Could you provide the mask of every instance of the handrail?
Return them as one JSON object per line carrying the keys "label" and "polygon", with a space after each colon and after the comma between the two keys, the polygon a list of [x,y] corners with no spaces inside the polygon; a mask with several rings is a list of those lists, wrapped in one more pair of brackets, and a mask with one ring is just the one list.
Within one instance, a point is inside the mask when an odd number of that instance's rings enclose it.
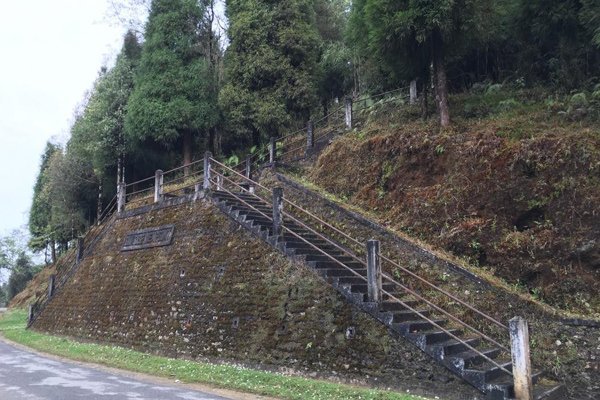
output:
{"label": "handrail", "polygon": [[188,168],[196,164],[203,162],[203,160],[198,160],[193,162],[180,166],[167,171],[164,171],[163,174],[164,175],[183,169]]}
{"label": "handrail", "polygon": [[[487,319],[491,322],[503,329],[508,330],[508,327],[490,316],[478,310],[459,298],[446,291],[423,278],[397,263],[382,254],[380,255],[381,259],[386,261],[410,275],[412,277],[418,280],[455,301],[466,307],[472,311]],[[292,206],[308,215],[319,223],[324,225],[351,241],[360,246],[363,246],[364,244],[334,226],[294,203],[284,197],[284,201]]]}
{"label": "handrail", "polygon": [[267,191],[272,193],[272,190],[249,178],[232,169],[224,164],[218,161],[213,158],[210,158],[210,161],[230,171],[246,180],[250,183]]}
{"label": "handrail", "polygon": [[135,185],[154,179],[154,176],[151,176],[146,178],[124,185],[127,187]]}
{"label": "handrail", "polygon": [[496,325],[501,328],[508,330],[508,326],[505,325],[488,315],[476,309],[464,301],[430,282],[390,259],[384,255],[380,255],[381,259],[389,263],[407,273],[412,277],[418,280],[464,306],[480,315]]}
{"label": "handrail", "polygon": [[[424,302],[430,306],[451,319],[458,324],[477,334],[487,341],[506,351],[510,351],[507,347],[443,309],[413,290],[398,282],[386,274],[382,274],[382,277],[398,286],[407,293]],[[395,301],[398,302],[408,309],[444,332],[500,369],[512,376],[512,372],[507,369],[485,354],[452,333],[416,309],[403,302],[394,295],[383,289],[382,292]],[[350,251],[341,247],[309,226],[288,213],[284,211],[282,215],[302,226],[310,232],[331,244],[343,252],[342,253],[350,256],[366,267],[364,260],[360,259]],[[282,228],[321,253],[362,279],[367,281],[367,278],[360,274],[314,244],[292,230],[283,223]],[[248,203],[227,189],[221,188],[252,209],[272,221],[272,218]],[[230,182],[246,191],[237,183],[215,170],[215,174]],[[253,196],[268,205],[267,201],[256,194],[252,193]],[[211,182],[217,182],[211,178]]]}
{"label": "handrail", "polygon": [[[483,353],[446,329],[424,315],[419,311],[412,307],[384,289],[382,289],[383,294],[385,294],[394,300],[398,302],[408,309],[412,312],[420,316],[424,319],[431,323],[437,328],[441,330],[447,334],[455,340],[461,343],[471,350],[475,352],[480,355],[503,371],[507,373],[511,376],[513,375],[512,372],[507,369],[499,364],[494,360],[487,356]],[[465,325],[466,327],[470,327],[469,325]],[[504,346],[499,346],[504,349]],[[493,340],[492,343],[496,343]],[[476,331],[474,327],[473,329]]]}

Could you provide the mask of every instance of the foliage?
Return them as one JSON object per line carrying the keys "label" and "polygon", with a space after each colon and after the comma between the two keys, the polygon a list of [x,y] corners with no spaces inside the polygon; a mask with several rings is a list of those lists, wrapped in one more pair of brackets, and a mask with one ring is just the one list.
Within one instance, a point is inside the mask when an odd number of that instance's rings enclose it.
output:
{"label": "foliage", "polygon": [[0,287],[0,307],[5,307],[8,301],[7,287],[5,284],[1,284]]}
{"label": "foliage", "polygon": [[48,141],[45,151],[41,158],[40,169],[33,190],[33,194],[32,205],[30,210],[28,226],[31,235],[30,246],[34,251],[40,251],[45,249],[54,238],[52,237],[51,218],[51,208],[49,200],[49,183],[48,170],[50,161],[54,154],[61,151],[58,146]]}
{"label": "foliage", "polygon": [[226,82],[221,91],[219,101],[224,113],[231,142],[235,141],[250,144],[258,144],[292,126],[295,119],[305,123],[317,101],[317,92],[314,78],[317,66],[319,38],[314,22],[315,15],[312,0],[285,0],[277,2],[262,0],[228,0],[227,5],[230,44],[225,55]]}
{"label": "foliage", "polygon": [[191,143],[184,140],[184,135],[197,137],[202,133],[206,136],[211,128],[215,126],[219,117],[216,106],[216,86],[206,54],[202,53],[204,36],[208,28],[203,27],[203,11],[195,0],[154,0],[151,6],[140,63],[135,76],[135,87],[128,105],[128,112],[125,119],[126,134],[132,142],[143,142],[149,140],[159,143],[169,148],[178,143],[184,148],[184,152],[191,152]]}
{"label": "foliage", "polygon": [[[129,98],[133,88],[133,78],[134,70],[140,56],[141,48],[134,33],[130,31],[125,36],[123,47],[117,58],[115,66],[110,71],[103,70],[96,82],[82,113],[77,118],[71,129],[71,138],[68,145],[68,151],[91,161],[95,174],[102,182],[111,181],[108,177],[117,176],[112,185],[103,185],[108,193],[116,193],[116,182],[123,179],[122,173],[126,147],[124,132],[124,123]],[[130,146],[129,153],[137,150]]]}
{"label": "foliage", "polygon": [[17,294],[24,289],[28,282],[33,278],[35,271],[32,263],[29,257],[23,252],[19,254],[16,260],[7,284],[7,289],[6,296],[9,301]]}

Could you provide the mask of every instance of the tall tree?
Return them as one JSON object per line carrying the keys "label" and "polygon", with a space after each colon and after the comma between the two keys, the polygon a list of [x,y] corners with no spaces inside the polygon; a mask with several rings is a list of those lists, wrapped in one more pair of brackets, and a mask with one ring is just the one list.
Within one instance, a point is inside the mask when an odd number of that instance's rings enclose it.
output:
{"label": "tall tree", "polygon": [[129,137],[142,141],[149,139],[169,147],[178,144],[182,147],[184,165],[192,162],[192,148],[194,139],[201,134],[207,136],[210,130],[218,121],[215,87],[207,56],[203,51],[202,36],[209,28],[203,27],[204,10],[193,0],[153,0],[151,6],[140,63],[136,73],[134,90],[130,99],[125,124],[126,132]]}
{"label": "tall tree", "polygon": [[38,174],[33,190],[33,194],[32,205],[30,210],[28,226],[31,236],[29,244],[33,251],[41,251],[50,248],[52,256],[53,263],[56,259],[55,248],[55,239],[52,234],[51,219],[51,207],[49,199],[50,195],[49,182],[49,172],[50,161],[54,154],[61,151],[59,147],[51,142],[47,142],[45,150],[41,158],[40,168]]}
{"label": "tall tree", "polygon": [[[133,89],[133,82],[134,70],[139,60],[141,48],[134,33],[130,30],[125,36],[122,50],[118,56],[114,67],[108,71],[103,70],[98,78],[81,114],[77,117],[71,129],[71,138],[67,147],[68,152],[77,154],[80,158],[91,160],[94,171],[100,182],[99,193],[115,193],[116,185],[125,180],[125,158],[127,147],[125,141],[124,124],[128,101]],[[102,204],[100,196],[98,206],[99,210]],[[136,151],[130,147],[128,151]],[[112,179],[116,175],[116,183]]]}
{"label": "tall tree", "polygon": [[29,281],[34,277],[34,267],[29,257],[25,253],[21,253],[16,260],[14,268],[13,268],[7,284],[7,300],[11,300],[13,297],[24,289]]}
{"label": "tall tree", "polygon": [[306,121],[317,102],[315,77],[319,46],[319,37],[315,25],[314,3],[310,0],[284,0],[275,2],[267,0],[228,0],[226,12],[229,20],[229,35],[230,43],[225,56],[225,83],[220,95],[220,102],[230,131],[236,139],[256,144],[278,134],[298,120]]}

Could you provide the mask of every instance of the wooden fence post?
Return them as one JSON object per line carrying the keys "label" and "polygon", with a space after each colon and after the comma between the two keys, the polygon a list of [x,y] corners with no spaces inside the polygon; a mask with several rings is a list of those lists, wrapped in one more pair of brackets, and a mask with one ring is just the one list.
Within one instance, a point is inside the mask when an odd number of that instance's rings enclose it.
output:
{"label": "wooden fence post", "polygon": [[529,341],[529,335],[528,324],[526,320],[520,317],[515,317],[509,321],[509,328],[511,344],[512,367],[512,371],[514,382],[515,400],[533,400],[531,368]]}
{"label": "wooden fence post", "polygon": [[28,310],[28,324],[30,324],[32,322],[34,314],[33,309],[34,308],[33,305],[29,305]]}
{"label": "wooden fence post", "polygon": [[273,189],[272,209],[273,211],[273,235],[278,239],[282,234],[283,228],[282,230],[283,222],[282,216],[283,210],[283,188],[277,187]]}
{"label": "wooden fence post", "polygon": [[382,299],[382,279],[380,259],[380,242],[377,240],[367,240],[367,272],[368,294],[368,298],[369,302],[381,303]]}
{"label": "wooden fence post", "polygon": [[155,175],[154,199],[154,203],[157,203],[161,201],[163,196],[162,197],[163,191],[163,185],[164,179],[162,170],[156,170]]}
{"label": "wooden fence post", "polygon": [[352,122],[353,124],[352,117],[352,113],[353,107],[352,98],[350,97],[346,97],[345,100],[345,121],[346,127],[348,130],[352,129]]}
{"label": "wooden fence post", "polygon": [[210,190],[211,167],[211,163],[210,160],[212,156],[211,152],[205,152],[204,161],[204,176],[203,189],[206,190]]}

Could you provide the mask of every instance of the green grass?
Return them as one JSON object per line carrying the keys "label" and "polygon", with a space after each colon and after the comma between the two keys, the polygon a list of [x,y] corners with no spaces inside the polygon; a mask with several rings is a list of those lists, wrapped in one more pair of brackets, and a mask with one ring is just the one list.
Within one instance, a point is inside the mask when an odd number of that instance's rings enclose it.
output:
{"label": "green grass", "polygon": [[36,350],[76,360],[95,363],[117,368],[179,380],[188,383],[202,383],[217,387],[286,399],[350,399],[415,400],[424,398],[389,391],[360,388],[307,378],[285,376],[275,373],[253,370],[238,366],[212,364],[155,356],[116,346],[83,343],[26,329],[26,313],[23,309],[8,312],[0,317],[0,334],[8,339]]}

